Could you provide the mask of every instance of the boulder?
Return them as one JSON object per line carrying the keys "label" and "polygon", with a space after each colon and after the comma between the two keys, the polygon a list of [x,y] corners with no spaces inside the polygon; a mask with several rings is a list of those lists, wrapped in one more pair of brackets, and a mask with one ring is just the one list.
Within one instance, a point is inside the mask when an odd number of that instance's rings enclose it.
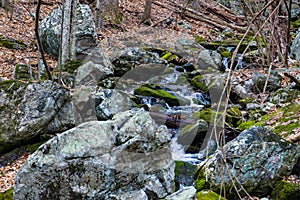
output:
{"label": "boulder", "polygon": [[291,174],[293,167],[297,161],[300,154],[300,148],[296,144],[290,143],[284,140],[279,136],[272,133],[269,129],[262,127],[253,127],[242,132],[238,137],[224,145],[221,149],[217,150],[212,156],[199,165],[199,169],[197,173],[196,187],[198,190],[207,189],[212,189],[218,194],[221,188],[225,189],[228,198],[232,199],[238,197],[234,187],[239,191],[239,195],[243,196],[247,192],[254,195],[261,196],[269,194],[276,182],[284,176]]}
{"label": "boulder", "polygon": [[170,152],[170,144],[171,136],[165,126],[160,126],[156,125],[147,112],[142,109],[135,111],[128,111],[120,113],[111,120],[105,121],[92,121],[84,123],[57,136],[50,140],[42,146],[33,154],[30,157],[20,170],[15,180],[14,199],[129,199],[133,194],[137,194],[140,199],[156,199],[163,198],[174,191],[174,171],[175,165]]}
{"label": "boulder", "polygon": [[64,131],[74,126],[74,119],[72,109],[71,97],[68,90],[60,86],[59,84],[49,81],[38,83],[25,84],[17,81],[5,81],[0,83],[0,111],[1,115],[0,124],[0,153],[9,149],[15,146],[27,144],[31,140],[36,138],[43,134],[52,134]]}
{"label": "boulder", "polygon": [[174,193],[170,195],[165,198],[167,200],[195,200],[199,199],[197,197],[197,193],[196,189],[192,186],[188,187],[185,187]]}
{"label": "boulder", "polygon": [[115,51],[115,55],[112,56],[112,62],[115,67],[114,72],[115,70],[115,76],[121,76],[123,75],[130,70],[142,64],[154,63],[159,64],[166,64],[166,62],[164,59],[160,58],[158,54],[135,47],[136,48],[128,48],[122,51],[116,52]]}
{"label": "boulder", "polygon": [[96,110],[96,115],[98,120],[106,120],[110,119],[115,115],[121,112],[123,112],[129,110],[134,106],[134,102],[130,100],[130,96],[126,93],[122,91],[110,89],[101,89],[95,94]]}
{"label": "boulder", "polygon": [[299,49],[300,41],[300,33],[298,33],[292,42],[291,48],[291,52],[290,54],[291,58],[295,59],[299,61],[300,59],[300,47]]}
{"label": "boulder", "polygon": [[[75,46],[77,59],[84,59],[90,52],[92,50],[98,47],[97,34],[95,24],[92,16],[92,12],[89,6],[83,4],[79,4],[76,9],[76,20],[77,24],[76,37],[76,42]],[[58,59],[59,54],[61,33],[62,10],[62,6],[57,9],[53,10],[51,14],[45,17],[41,22],[39,31],[40,33],[41,42],[45,51]]]}

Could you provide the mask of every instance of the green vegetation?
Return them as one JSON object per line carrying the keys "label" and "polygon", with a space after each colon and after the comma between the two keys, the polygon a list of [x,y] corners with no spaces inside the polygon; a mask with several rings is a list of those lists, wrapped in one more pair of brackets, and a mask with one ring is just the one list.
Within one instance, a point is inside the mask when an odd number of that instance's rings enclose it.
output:
{"label": "green vegetation", "polygon": [[[215,111],[210,108],[205,108],[203,109],[198,112],[193,113],[193,118],[196,119],[202,119],[208,123],[212,123],[217,114]],[[218,116],[219,118],[221,115],[221,113],[219,113]]]}
{"label": "green vegetation", "polygon": [[225,198],[212,191],[206,190],[202,190],[204,191],[201,191],[197,193],[198,197],[198,200],[225,200]]}
{"label": "green vegetation", "polygon": [[177,97],[162,89],[160,86],[152,84],[146,84],[146,85],[139,87],[134,90],[134,94],[138,95],[156,97],[166,101],[169,105],[174,106],[178,106],[179,104],[179,100]]}
{"label": "green vegetation", "polygon": [[11,49],[24,50],[28,47],[26,45],[23,41],[19,40],[16,40],[4,38],[4,37],[0,35],[0,47],[5,47]]}
{"label": "green vegetation", "polygon": [[203,81],[203,77],[200,75],[195,76],[191,81],[191,84],[195,90],[196,89],[201,90],[201,91],[206,92],[208,91],[208,87],[206,85]]}
{"label": "green vegetation", "polygon": [[[75,71],[76,70],[83,64],[83,61],[81,60],[72,60],[74,61],[70,61],[66,63],[66,64],[61,67],[61,71],[63,72],[67,72],[73,74]],[[56,67],[55,72],[59,72],[59,68],[57,68]]]}
{"label": "green vegetation", "polygon": [[14,188],[11,188],[11,189],[4,191],[6,192],[0,193],[0,200],[13,200],[13,196]]}
{"label": "green vegetation", "polygon": [[271,195],[272,199],[277,200],[296,200],[300,199],[300,186],[297,184],[289,183],[283,180],[278,182],[277,183]]}

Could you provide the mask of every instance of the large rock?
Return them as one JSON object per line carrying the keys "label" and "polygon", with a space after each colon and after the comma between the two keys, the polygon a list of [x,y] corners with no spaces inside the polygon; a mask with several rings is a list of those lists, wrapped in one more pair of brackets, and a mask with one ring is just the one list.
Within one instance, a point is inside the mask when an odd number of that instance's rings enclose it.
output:
{"label": "large rock", "polygon": [[243,132],[235,139],[227,143],[223,148],[219,150],[209,158],[201,165],[200,164],[196,182],[197,189],[211,189],[218,193],[220,189],[225,187],[227,196],[231,198],[238,198],[234,187],[237,187],[241,196],[245,195],[245,190],[250,194],[261,196],[269,194],[276,182],[292,172],[293,167],[297,161],[300,153],[299,146],[285,141],[278,136],[272,133],[269,129],[261,127],[253,127]]}
{"label": "large rock", "polygon": [[1,115],[0,122],[0,152],[5,151],[15,146],[28,143],[31,140],[45,133],[50,134],[64,131],[74,126],[74,120],[71,99],[71,97],[68,90],[60,86],[59,84],[49,81],[38,83],[25,84],[17,81],[5,81],[0,84],[0,111]]}
{"label": "large rock", "polygon": [[146,111],[141,109],[137,111],[129,111],[121,113],[112,120],[106,121],[93,121],[84,123],[79,126],[72,129],[61,134],[47,142],[34,153],[22,167],[19,172],[15,181],[14,199],[129,199],[134,193],[141,199],[154,199],[163,198],[174,191],[174,170],[175,166],[170,151],[170,134],[165,126],[157,126]]}
{"label": "large rock", "polygon": [[115,115],[121,112],[123,112],[129,110],[134,107],[134,103],[135,102],[131,101],[130,96],[126,93],[122,91],[110,89],[101,89],[95,94],[96,110],[96,115],[98,120],[106,120],[110,119]]}
{"label": "large rock", "polygon": [[292,43],[291,48],[291,52],[290,54],[291,58],[295,59],[299,61],[300,59],[300,47],[299,49],[300,43],[300,33],[298,33]]}
{"label": "large rock", "polygon": [[[79,4],[76,9],[77,14],[76,17],[77,26],[76,37],[76,51],[77,59],[84,59],[90,52],[92,50],[98,47],[97,34],[95,24],[92,16],[92,12],[89,6],[83,4]],[[59,9],[53,10],[51,14],[44,18],[40,26],[40,37],[45,51],[53,56],[58,58],[60,46],[61,31],[62,11],[62,6]]]}

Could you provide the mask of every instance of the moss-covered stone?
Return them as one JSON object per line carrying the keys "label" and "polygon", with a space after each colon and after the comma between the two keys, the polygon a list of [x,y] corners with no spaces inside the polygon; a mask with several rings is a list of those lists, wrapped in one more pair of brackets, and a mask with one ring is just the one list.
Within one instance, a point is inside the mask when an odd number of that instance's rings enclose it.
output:
{"label": "moss-covered stone", "polygon": [[204,82],[203,77],[201,75],[197,75],[199,76],[195,76],[191,81],[191,84],[195,90],[201,90],[199,91],[207,92],[208,90],[208,88]]}
{"label": "moss-covered stone", "polygon": [[210,187],[208,182],[206,181],[206,177],[202,169],[197,169],[196,176],[195,184],[195,188],[199,191],[207,189],[209,189],[209,187]]}
{"label": "moss-covered stone", "polygon": [[194,178],[196,166],[186,162],[182,161],[175,161],[175,180],[176,190],[178,190],[180,185],[180,184],[185,186],[189,186],[193,184],[194,182]]}
{"label": "moss-covered stone", "polygon": [[205,108],[197,112],[193,113],[192,117],[195,119],[202,119],[208,123],[212,123],[214,120],[214,119],[217,115],[220,116],[221,114],[222,113],[217,114],[217,112],[216,112],[210,108]]}
{"label": "moss-covered stone", "polygon": [[5,47],[11,49],[24,50],[28,47],[26,45],[23,41],[19,40],[16,40],[8,38],[4,38],[4,37],[0,35],[0,47]]}
{"label": "moss-covered stone", "polygon": [[241,122],[239,123],[237,128],[242,131],[250,128],[251,127],[256,125],[256,122],[252,120],[248,120],[250,121]]}
{"label": "moss-covered stone", "polygon": [[195,38],[195,42],[199,43],[203,42],[207,42],[206,41],[203,37],[196,35]]}
{"label": "moss-covered stone", "polygon": [[300,26],[300,19],[297,20],[292,22],[291,23],[291,28],[299,28]]}
{"label": "moss-covered stone", "polygon": [[296,200],[300,199],[300,186],[297,184],[289,183],[283,180],[278,182],[277,183],[271,195],[272,199],[277,200]]}
{"label": "moss-covered stone", "polygon": [[230,51],[223,51],[219,54],[221,54],[221,56],[227,58],[231,58],[232,55]]}
{"label": "moss-covered stone", "polygon": [[13,200],[13,196],[14,188],[10,188],[12,189],[9,189],[2,193],[0,193],[0,200]]}
{"label": "moss-covered stone", "polygon": [[199,200],[225,200],[225,198],[212,191],[208,190],[204,190],[202,191],[201,191],[197,193],[198,199]]}
{"label": "moss-covered stone", "polygon": [[239,108],[237,107],[239,106],[234,106],[230,108],[227,111],[226,118],[226,122],[232,127],[236,127],[236,126],[238,122],[238,121],[242,119],[242,114]]}
{"label": "moss-covered stone", "polygon": [[31,80],[29,79],[34,78],[34,75],[32,71],[30,73],[30,66],[29,66],[25,64],[17,64],[15,67],[13,75],[13,78],[19,80]]}
{"label": "moss-covered stone", "polygon": [[176,106],[180,105],[180,102],[178,98],[165,90],[163,90],[160,86],[152,84],[147,84],[140,87],[139,87],[134,90],[134,94],[138,95],[154,97],[159,98],[166,101],[170,106]]}
{"label": "moss-covered stone", "polygon": [[244,108],[246,108],[246,106],[248,103],[252,103],[256,100],[253,98],[252,98],[248,97],[250,98],[246,98],[240,99],[238,101],[239,105],[240,105]]}
{"label": "moss-covered stone", "polygon": [[276,91],[272,93],[271,92],[270,98],[270,102],[276,104],[292,102],[295,99],[300,95],[300,91],[295,89],[294,89],[281,88]]}
{"label": "moss-covered stone", "polygon": [[[61,67],[61,71],[63,72],[67,72],[73,74],[83,63],[83,61],[81,60],[73,60],[71,61],[70,61],[65,64]],[[55,72],[59,72],[59,68],[55,68]]]}

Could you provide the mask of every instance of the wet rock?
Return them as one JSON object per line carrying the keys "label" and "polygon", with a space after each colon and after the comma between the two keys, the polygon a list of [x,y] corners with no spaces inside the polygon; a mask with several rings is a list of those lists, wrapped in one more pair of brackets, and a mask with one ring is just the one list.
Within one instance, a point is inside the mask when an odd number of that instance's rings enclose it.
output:
{"label": "wet rock", "polygon": [[22,167],[19,172],[15,181],[14,199],[122,199],[127,198],[134,193],[137,193],[141,199],[156,199],[163,198],[174,191],[174,170],[175,166],[170,151],[170,134],[165,126],[157,126],[148,113],[142,109],[137,111],[129,111],[121,113],[111,120],[107,121],[93,121],[84,123],[57,136],[46,143],[35,152]]}
{"label": "wet rock", "polygon": [[[92,12],[89,6],[83,4],[79,4],[76,9],[76,20],[77,24],[76,39],[76,58],[81,60],[85,58],[92,50],[98,47],[97,34],[95,24],[92,16]],[[41,43],[42,43],[45,51],[55,57],[58,58],[60,46],[61,31],[62,11],[62,6],[60,8],[53,10],[51,14],[44,18],[41,23],[39,32],[40,32]]]}
{"label": "wet rock", "polygon": [[178,138],[178,143],[183,145],[185,147],[185,151],[189,153],[198,153],[203,142],[205,137],[208,130],[208,123],[205,121],[201,119],[199,120],[198,120],[194,123],[188,125],[182,128],[179,133]]}
{"label": "wet rock", "polygon": [[218,69],[222,62],[222,58],[220,54],[215,51],[208,50],[204,50],[202,51],[201,51],[198,57],[198,65],[199,69],[206,69],[210,67],[210,68],[214,69]]}
{"label": "wet rock", "polygon": [[17,145],[26,144],[31,140],[45,133],[50,134],[64,131],[74,126],[74,119],[72,111],[71,97],[68,90],[67,90],[56,83],[49,81],[38,83],[25,84],[17,81],[7,81],[1,82],[0,89],[1,96],[0,99],[0,110],[1,114],[0,125],[0,152],[7,150]]}
{"label": "wet rock", "polygon": [[[237,138],[229,142],[221,149],[217,150],[215,154],[214,154],[200,165],[196,182],[196,188],[199,190],[210,188],[216,192],[220,191],[221,186],[225,188],[230,198],[235,198],[237,195],[232,185],[242,185],[245,190],[250,194],[261,196],[269,194],[274,184],[284,176],[291,174],[293,168],[300,154],[299,146],[288,142],[280,138],[280,136],[273,134],[269,129],[261,127],[253,127],[242,132]],[[243,190],[239,190],[239,192],[242,196],[245,194]]]}

